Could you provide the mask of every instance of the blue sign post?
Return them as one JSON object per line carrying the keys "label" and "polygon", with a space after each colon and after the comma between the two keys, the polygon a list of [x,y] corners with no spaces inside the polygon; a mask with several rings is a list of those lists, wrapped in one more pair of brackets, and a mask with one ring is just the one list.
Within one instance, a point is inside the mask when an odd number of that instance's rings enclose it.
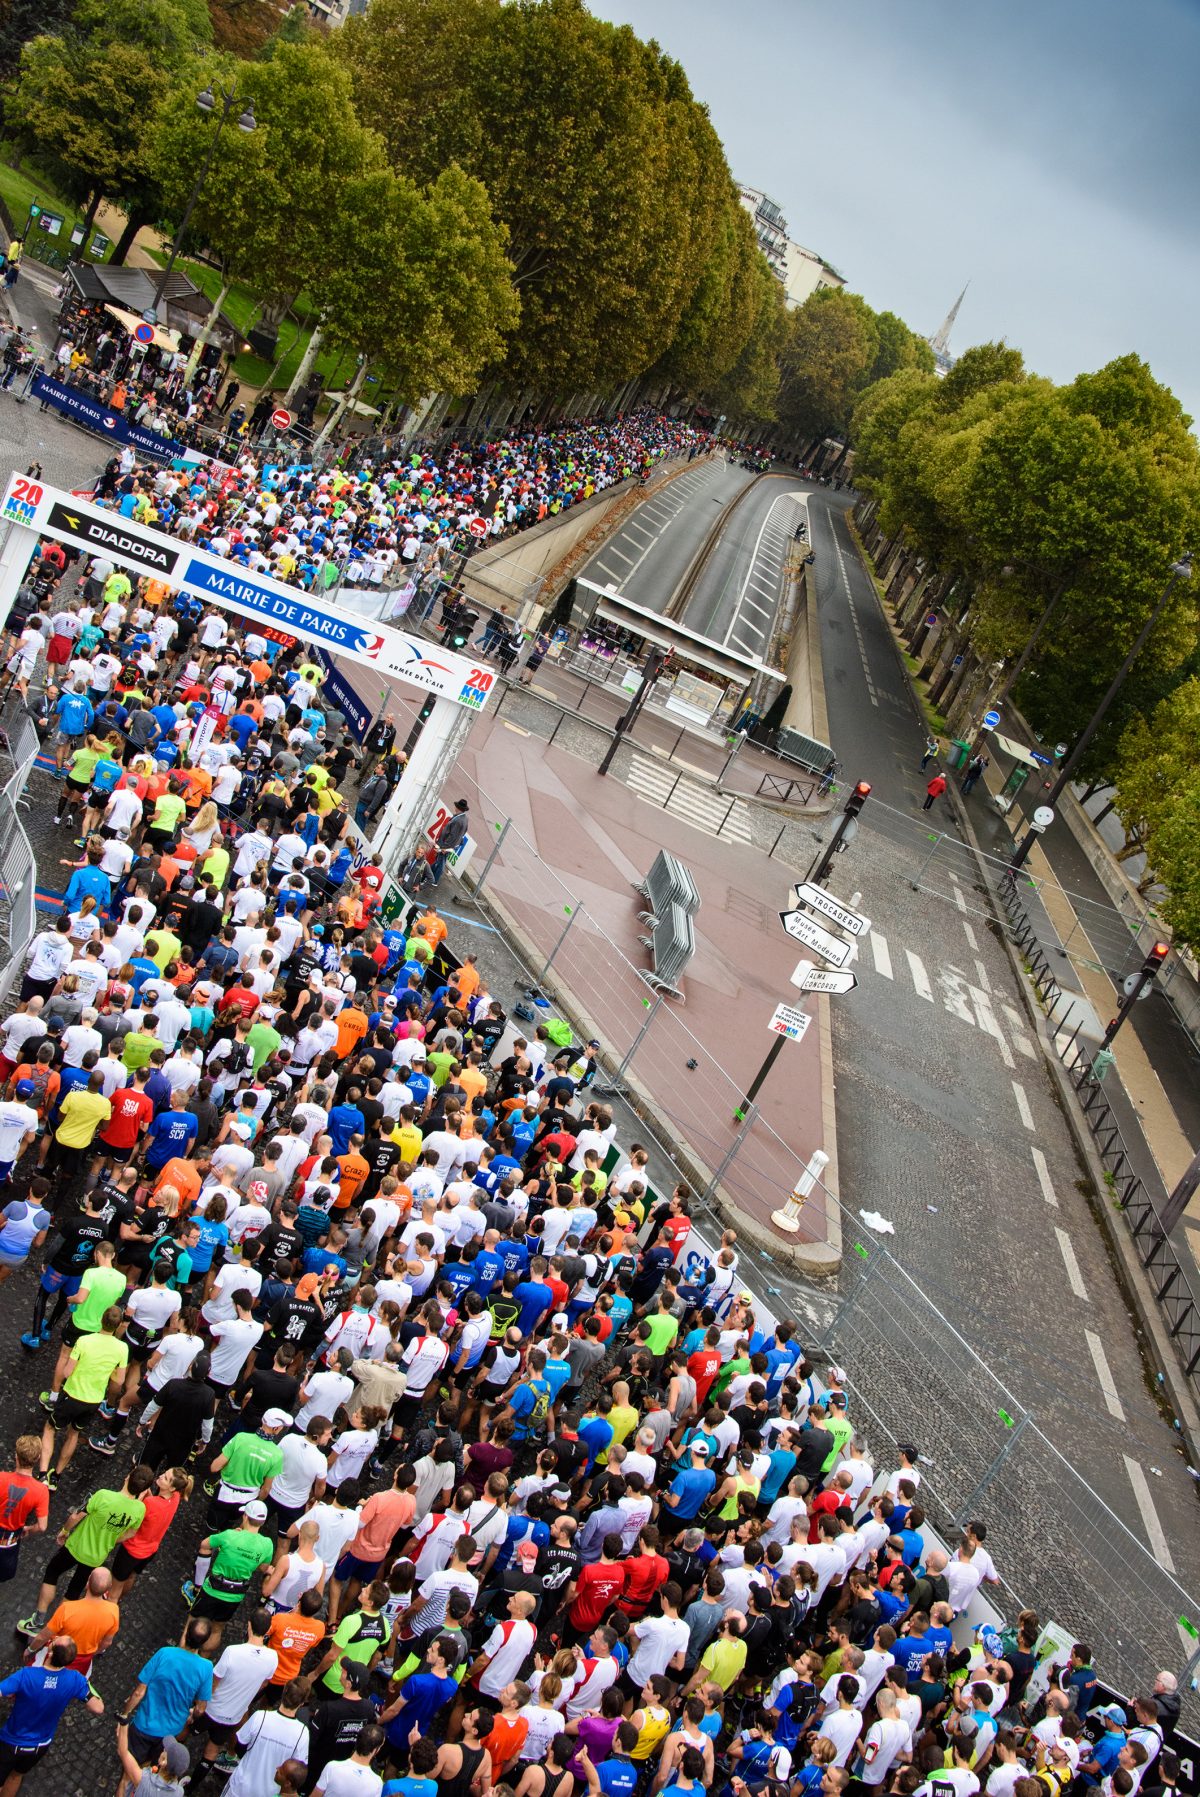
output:
{"label": "blue sign post", "polygon": [[995,709],[991,709],[984,714],[983,721],[983,727],[989,729],[995,728],[1000,722],[1000,712]]}

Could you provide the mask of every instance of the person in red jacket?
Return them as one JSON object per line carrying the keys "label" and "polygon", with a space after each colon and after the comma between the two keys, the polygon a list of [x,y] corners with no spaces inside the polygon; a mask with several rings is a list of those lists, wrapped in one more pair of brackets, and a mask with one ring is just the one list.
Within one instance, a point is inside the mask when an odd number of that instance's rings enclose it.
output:
{"label": "person in red jacket", "polygon": [[931,809],[936,800],[946,790],[947,784],[946,777],[938,771],[928,783],[926,796],[922,808],[927,811]]}

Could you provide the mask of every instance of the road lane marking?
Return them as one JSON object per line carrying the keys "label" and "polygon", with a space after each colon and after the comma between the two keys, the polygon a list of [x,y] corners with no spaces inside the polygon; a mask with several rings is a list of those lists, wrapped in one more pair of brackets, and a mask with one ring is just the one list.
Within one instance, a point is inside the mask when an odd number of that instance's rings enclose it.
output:
{"label": "road lane marking", "polygon": [[1014,1079],[1011,1083],[1022,1123],[1028,1130],[1033,1131],[1035,1127],[1034,1121],[1027,1096],[1021,1084]]}
{"label": "road lane marking", "polygon": [[1117,1420],[1125,1421],[1125,1414],[1100,1337],[1093,1330],[1085,1329],[1085,1335],[1108,1411]]}
{"label": "road lane marking", "polygon": [[879,930],[873,929],[868,938],[872,948],[876,971],[884,977],[890,980],[894,978],[890,953],[886,937]]}
{"label": "road lane marking", "polygon": [[1036,1061],[1038,1057],[1037,1051],[1027,1036],[1025,1019],[1015,1008],[1007,1003],[1002,1003],[1001,1007],[1005,1014],[1016,1048],[1028,1058]]}
{"label": "road lane marking", "polygon": [[1142,1518],[1152,1552],[1161,1567],[1169,1573],[1174,1573],[1175,1565],[1168,1546],[1164,1532],[1153,1503],[1145,1473],[1140,1464],[1127,1455],[1123,1455],[1124,1462]]}
{"label": "road lane marking", "polygon": [[963,919],[962,926],[969,945],[973,951],[978,948],[978,944],[973,927],[969,922]]}
{"label": "road lane marking", "polygon": [[928,975],[921,959],[912,950],[905,951],[913,981],[918,996],[932,1003],[933,995]]}
{"label": "road lane marking", "polygon": [[953,893],[956,904],[961,913],[967,910],[965,898],[960,888],[956,884],[953,889]]}
{"label": "road lane marking", "polygon": [[626,554],[621,550],[617,548],[615,542],[609,544],[606,549],[605,553],[614,555],[632,567],[635,557]]}
{"label": "road lane marking", "polygon": [[1058,1203],[1044,1153],[1038,1147],[1032,1146],[1031,1153],[1042,1194],[1047,1204],[1054,1208],[1058,1208]]}
{"label": "road lane marking", "polygon": [[1071,1239],[1067,1232],[1056,1226],[1055,1232],[1072,1290],[1077,1297],[1086,1300],[1088,1296]]}
{"label": "road lane marking", "polygon": [[986,970],[982,961],[977,958],[975,962],[980,987],[990,995],[992,990]]}
{"label": "road lane marking", "polygon": [[969,986],[970,995],[979,1027],[997,1042],[1004,1065],[1010,1070],[1016,1065],[1006,1040],[995,1017],[988,994],[979,987]]}

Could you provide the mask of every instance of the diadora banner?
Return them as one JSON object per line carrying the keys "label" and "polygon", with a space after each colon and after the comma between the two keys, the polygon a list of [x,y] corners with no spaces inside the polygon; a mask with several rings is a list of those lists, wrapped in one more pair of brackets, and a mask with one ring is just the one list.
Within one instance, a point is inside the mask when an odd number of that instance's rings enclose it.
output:
{"label": "diadora banner", "polygon": [[101,404],[76,388],[42,375],[35,378],[31,390],[32,396],[115,443],[128,444],[160,460],[173,460],[187,457],[185,446],[137,424],[123,414]]}
{"label": "diadora banner", "polygon": [[24,475],[11,476],[0,509],[0,522],[11,523],[69,543],[138,573],[154,573],[171,584],[256,622],[322,646],[385,675],[399,677],[431,693],[475,711],[484,709],[496,681],[494,672],[464,657],[384,624],[370,623],[343,608],[314,600],[300,590],[189,545]]}

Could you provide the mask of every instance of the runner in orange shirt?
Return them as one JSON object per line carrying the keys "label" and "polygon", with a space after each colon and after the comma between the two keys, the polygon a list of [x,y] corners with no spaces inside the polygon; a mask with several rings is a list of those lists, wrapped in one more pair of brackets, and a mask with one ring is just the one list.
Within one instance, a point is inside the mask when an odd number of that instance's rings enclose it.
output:
{"label": "runner in orange shirt", "polygon": [[190,1211],[199,1195],[202,1184],[202,1174],[193,1161],[174,1157],[166,1162],[153,1187],[152,1196],[157,1197],[165,1187],[170,1186],[178,1190],[180,1201],[178,1214],[185,1215]]}
{"label": "runner in orange shirt", "polygon": [[356,1144],[361,1145],[362,1137],[351,1136],[349,1150],[337,1159],[340,1175],[339,1189],[332,1208],[339,1210],[346,1209],[353,1203],[370,1172],[369,1162],[357,1151]]}
{"label": "runner in orange shirt", "polygon": [[366,1012],[358,1006],[359,995],[356,993],[354,1002],[342,1010],[335,1019],[337,1030],[336,1052],[339,1060],[346,1060],[351,1057],[368,1031],[368,1018]]}
{"label": "runner in orange shirt", "polygon": [[438,913],[435,907],[431,905],[416,921],[413,927],[415,933],[425,938],[435,951],[448,934],[447,925]]}

